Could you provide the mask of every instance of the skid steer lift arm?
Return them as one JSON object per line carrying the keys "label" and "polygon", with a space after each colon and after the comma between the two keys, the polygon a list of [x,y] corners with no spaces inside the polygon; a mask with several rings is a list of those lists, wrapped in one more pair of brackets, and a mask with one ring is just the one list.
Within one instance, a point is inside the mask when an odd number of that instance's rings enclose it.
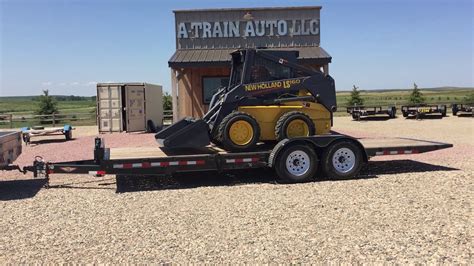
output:
{"label": "skid steer lift arm", "polygon": [[[201,119],[185,118],[157,133],[155,137],[160,145],[167,149],[192,148],[199,148],[210,144],[211,139],[217,134],[217,129],[224,118],[242,106],[260,106],[279,105],[288,101],[316,102],[320,104],[332,114],[336,109],[336,101],[334,80],[330,76],[303,66],[296,62],[298,51],[274,51],[262,49],[246,49],[232,52],[232,67],[229,85],[218,90],[212,97],[208,112]],[[268,69],[283,69],[280,74],[278,71],[269,72]]]}

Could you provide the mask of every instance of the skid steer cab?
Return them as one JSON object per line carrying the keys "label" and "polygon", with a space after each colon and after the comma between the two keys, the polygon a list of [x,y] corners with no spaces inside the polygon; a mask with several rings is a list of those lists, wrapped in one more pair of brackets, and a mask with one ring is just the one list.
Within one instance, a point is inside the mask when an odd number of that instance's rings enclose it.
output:
{"label": "skid steer cab", "polygon": [[207,113],[200,119],[186,118],[179,121],[157,133],[155,137],[160,145],[166,149],[201,148],[213,143],[220,146],[229,151],[248,151],[254,149],[258,142],[278,141],[289,138],[328,134],[332,125],[332,115],[336,108],[335,80],[319,71],[310,69],[297,63],[298,51],[275,51],[263,49],[246,49],[232,52],[232,67],[229,85],[218,90],[213,96]]}

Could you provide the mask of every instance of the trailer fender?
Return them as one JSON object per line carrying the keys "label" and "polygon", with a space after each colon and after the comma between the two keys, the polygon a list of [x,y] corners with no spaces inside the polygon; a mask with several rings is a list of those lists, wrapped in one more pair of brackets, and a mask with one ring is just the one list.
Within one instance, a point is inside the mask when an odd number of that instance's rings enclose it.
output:
{"label": "trailer fender", "polygon": [[269,156],[268,161],[268,167],[274,167],[276,159],[283,148],[293,144],[300,143],[307,145],[311,145],[319,153],[327,147],[336,142],[341,141],[351,141],[360,148],[363,158],[364,163],[368,163],[368,157],[364,147],[357,139],[348,136],[342,135],[332,135],[328,136],[321,136],[301,137],[289,139],[285,139],[279,142],[272,150]]}

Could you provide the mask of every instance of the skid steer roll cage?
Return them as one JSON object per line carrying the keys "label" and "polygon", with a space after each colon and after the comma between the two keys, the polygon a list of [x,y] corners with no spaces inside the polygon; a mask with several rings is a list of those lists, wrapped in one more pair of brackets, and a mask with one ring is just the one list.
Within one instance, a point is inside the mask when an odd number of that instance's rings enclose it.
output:
{"label": "skid steer roll cage", "polygon": [[[207,123],[212,135],[215,129],[214,125],[219,125],[223,118],[234,110],[239,106],[249,106],[278,104],[287,101],[279,98],[270,98],[277,93],[291,93],[296,94],[301,90],[307,90],[312,96],[300,96],[290,97],[288,100],[295,101],[316,101],[322,104],[331,114],[331,123],[332,121],[332,114],[336,109],[336,101],[334,80],[330,76],[306,67],[294,62],[298,56],[298,51],[273,51],[253,49],[248,49],[244,50],[238,50],[232,53],[232,64],[231,77],[229,81],[229,86],[219,89],[217,93],[213,95],[208,111],[202,119]],[[255,65],[255,58],[260,57],[289,68],[294,73],[304,74],[304,76],[286,79],[272,80],[263,81],[263,82],[250,83],[250,68]],[[252,90],[248,88],[256,88],[260,85],[262,87],[269,87],[268,89],[256,90]],[[237,67],[242,68],[240,72]]]}

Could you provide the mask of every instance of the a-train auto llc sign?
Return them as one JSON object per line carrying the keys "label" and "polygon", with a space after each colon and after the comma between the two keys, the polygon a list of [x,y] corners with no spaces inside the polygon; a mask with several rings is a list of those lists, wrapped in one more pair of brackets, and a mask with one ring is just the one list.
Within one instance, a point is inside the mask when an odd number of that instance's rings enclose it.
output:
{"label": "a-train auto llc sign", "polygon": [[255,20],[241,21],[191,22],[181,22],[177,24],[177,39],[200,38],[226,38],[253,37],[276,36],[304,36],[319,35],[319,19],[296,19],[294,20]]}

